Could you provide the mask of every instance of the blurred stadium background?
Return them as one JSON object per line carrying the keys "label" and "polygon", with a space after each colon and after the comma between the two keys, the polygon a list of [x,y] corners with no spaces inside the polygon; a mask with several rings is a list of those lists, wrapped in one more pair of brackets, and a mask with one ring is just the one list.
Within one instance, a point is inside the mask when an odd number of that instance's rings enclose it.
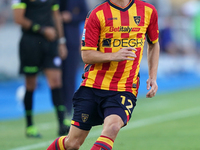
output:
{"label": "blurred stadium background", "polygon": [[[145,50],[141,66],[141,84],[139,92],[139,101],[141,98],[141,109],[149,110],[153,111],[153,108],[162,107],[165,103],[169,103],[174,106],[173,110],[180,110],[180,106],[183,104],[182,99],[186,102],[191,100],[195,104],[191,108],[199,106],[200,102],[196,103],[195,102],[200,100],[200,20],[200,0],[145,0],[153,5],[157,8],[159,17],[159,24],[161,51],[158,72],[158,86],[159,84],[158,96],[150,102],[145,99],[146,87],[146,80],[148,76],[146,54]],[[11,7],[11,0],[0,0],[0,149],[3,148],[5,150],[11,149],[16,150],[43,149],[49,143],[48,140],[53,140],[55,136],[54,133],[48,138],[43,140],[42,144],[40,140],[27,141],[24,136],[23,108],[22,106],[23,86],[24,82],[22,77],[18,73],[19,64],[18,57],[18,44],[21,34],[20,27],[13,22],[13,19]],[[43,120],[42,128],[47,130],[48,126],[46,126],[42,117],[49,117],[52,115],[53,109],[50,99],[49,92],[46,81],[42,73],[41,74],[38,80],[38,84],[35,96],[34,106],[36,115],[37,114],[36,118],[40,121]],[[26,142],[10,144],[6,139],[10,139],[10,136],[19,137]],[[83,64],[80,59],[80,68],[77,73],[77,89],[81,81],[81,76],[83,69]],[[87,0],[90,8],[94,7],[100,0]],[[198,145],[189,150],[199,150],[200,146]],[[141,115],[138,113],[143,111],[138,109],[137,108],[136,117]],[[195,115],[200,115],[200,111],[195,111]],[[17,133],[12,129],[16,127],[19,131]],[[198,119],[188,120],[189,121],[200,121],[198,116]],[[168,149],[181,149],[179,146]],[[146,107],[145,103],[151,105],[151,108]],[[28,147],[28,145],[34,145],[35,142],[37,146]],[[168,111],[169,114],[172,108],[170,107]],[[88,149],[87,145],[82,150]],[[164,112],[160,111],[161,112],[154,112],[159,114]],[[45,121],[53,122],[51,119]],[[82,30],[82,25],[80,25],[80,30]],[[54,122],[52,128],[56,126]],[[118,146],[113,149],[118,150]],[[153,106],[154,102],[158,105]],[[171,99],[167,102],[167,98]],[[147,112],[146,117],[147,119],[148,117]],[[134,124],[133,121],[130,126]],[[171,98],[168,97],[172,94]],[[95,137],[92,134],[91,137]],[[155,147],[154,150],[158,150]],[[163,150],[165,148],[159,148]],[[189,135],[190,130],[188,132]]]}

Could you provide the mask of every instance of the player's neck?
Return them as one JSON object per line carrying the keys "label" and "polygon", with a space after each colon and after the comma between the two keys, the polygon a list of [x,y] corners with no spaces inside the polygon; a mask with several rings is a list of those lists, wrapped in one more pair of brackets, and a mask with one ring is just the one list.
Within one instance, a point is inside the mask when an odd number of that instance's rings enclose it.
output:
{"label": "player's neck", "polygon": [[111,2],[117,5],[122,7],[126,7],[129,3],[131,0],[110,0]]}

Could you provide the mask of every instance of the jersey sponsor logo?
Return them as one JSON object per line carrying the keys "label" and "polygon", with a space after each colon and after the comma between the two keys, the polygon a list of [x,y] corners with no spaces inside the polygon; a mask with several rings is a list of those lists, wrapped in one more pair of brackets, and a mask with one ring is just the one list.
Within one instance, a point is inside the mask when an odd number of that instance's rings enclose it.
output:
{"label": "jersey sponsor logo", "polygon": [[103,42],[103,46],[106,47],[111,47],[111,39],[104,39]]}
{"label": "jersey sponsor logo", "polygon": [[134,28],[127,26],[120,26],[118,27],[110,27],[109,32],[124,32],[128,33],[133,32],[139,32],[140,30],[140,28]]}
{"label": "jersey sponsor logo", "polygon": [[89,114],[86,114],[82,113],[82,120],[84,123],[88,120],[89,116]]}
{"label": "jersey sponsor logo", "polygon": [[53,61],[56,66],[60,66],[61,64],[61,58],[59,57],[55,57],[53,60]]}
{"label": "jersey sponsor logo", "polygon": [[144,39],[104,39],[102,43],[103,47],[140,47],[144,45]]}
{"label": "jersey sponsor logo", "polygon": [[134,20],[137,25],[139,25],[141,20],[141,16],[133,16]]}

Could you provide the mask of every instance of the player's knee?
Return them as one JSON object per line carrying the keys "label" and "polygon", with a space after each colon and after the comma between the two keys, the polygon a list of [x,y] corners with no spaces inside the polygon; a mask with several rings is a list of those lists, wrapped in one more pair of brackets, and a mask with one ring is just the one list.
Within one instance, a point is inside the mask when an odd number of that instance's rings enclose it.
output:
{"label": "player's knee", "polygon": [[49,82],[50,88],[58,88],[62,87],[61,79],[59,78],[52,78]]}
{"label": "player's knee", "polygon": [[121,128],[120,124],[116,123],[112,123],[114,124],[111,124],[105,127],[102,133],[105,135],[106,135],[112,138],[115,138]]}
{"label": "player's knee", "polygon": [[67,140],[65,143],[66,150],[67,149],[74,150],[78,150],[82,144],[82,143],[78,141],[80,140],[72,140],[74,141]]}
{"label": "player's knee", "polygon": [[112,132],[116,134],[118,133],[121,128],[121,126],[117,123],[113,123],[115,124],[111,124],[109,127]]}
{"label": "player's knee", "polygon": [[36,83],[29,83],[27,84],[26,85],[26,89],[29,91],[34,91],[36,87]]}
{"label": "player's knee", "polygon": [[115,139],[119,131],[123,125],[124,124],[122,120],[119,116],[113,115],[106,117],[106,119],[104,121],[104,128],[102,134],[107,136],[113,139]]}

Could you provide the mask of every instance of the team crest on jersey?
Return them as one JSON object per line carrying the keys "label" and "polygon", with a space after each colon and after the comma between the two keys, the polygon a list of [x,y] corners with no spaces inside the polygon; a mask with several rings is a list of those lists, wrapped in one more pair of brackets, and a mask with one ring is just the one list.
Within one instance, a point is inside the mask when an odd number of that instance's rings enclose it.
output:
{"label": "team crest on jersey", "polygon": [[141,20],[141,16],[135,16],[133,17],[136,24],[139,25]]}
{"label": "team crest on jersey", "polygon": [[90,115],[86,114],[82,113],[82,121],[85,122],[88,120],[89,116]]}

